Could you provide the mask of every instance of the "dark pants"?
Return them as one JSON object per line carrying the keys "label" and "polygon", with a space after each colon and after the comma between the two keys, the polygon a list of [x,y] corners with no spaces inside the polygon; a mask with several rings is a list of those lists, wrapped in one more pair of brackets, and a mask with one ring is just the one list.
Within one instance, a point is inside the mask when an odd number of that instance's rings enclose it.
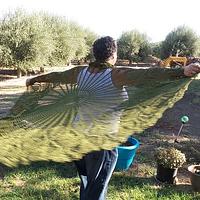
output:
{"label": "dark pants", "polygon": [[105,200],[107,191],[108,184],[115,167],[118,155],[117,150],[118,149],[113,149],[115,150],[103,150],[95,152],[92,152],[86,155],[80,160],[75,162],[81,181],[80,194],[80,200]]}

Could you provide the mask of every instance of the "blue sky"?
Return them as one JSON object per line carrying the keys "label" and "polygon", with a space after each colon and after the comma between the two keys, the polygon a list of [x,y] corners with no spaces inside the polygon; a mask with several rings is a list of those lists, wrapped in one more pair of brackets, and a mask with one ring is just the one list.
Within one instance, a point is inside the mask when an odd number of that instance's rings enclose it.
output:
{"label": "blue sky", "polygon": [[123,31],[128,31],[134,29],[136,29],[143,33],[146,33],[150,38],[152,42],[162,41],[170,31],[180,25],[186,25],[190,27],[200,36],[200,10],[199,12],[200,1],[196,0],[191,0],[187,1],[183,0],[121,0],[50,0],[6,0],[1,2],[0,7],[0,15],[2,15],[10,10],[13,10],[17,8],[23,8],[29,12],[34,11],[46,11],[46,12],[66,17],[67,19],[75,21],[81,25],[90,29],[100,35],[109,35],[117,39]]}

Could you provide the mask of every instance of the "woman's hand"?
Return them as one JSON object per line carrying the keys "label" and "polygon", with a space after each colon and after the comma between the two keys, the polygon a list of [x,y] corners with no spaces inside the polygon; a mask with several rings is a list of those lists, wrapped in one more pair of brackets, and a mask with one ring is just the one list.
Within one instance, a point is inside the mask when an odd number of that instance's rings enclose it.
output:
{"label": "woman's hand", "polygon": [[200,63],[192,63],[184,67],[184,75],[190,77],[191,77],[199,73],[200,71]]}

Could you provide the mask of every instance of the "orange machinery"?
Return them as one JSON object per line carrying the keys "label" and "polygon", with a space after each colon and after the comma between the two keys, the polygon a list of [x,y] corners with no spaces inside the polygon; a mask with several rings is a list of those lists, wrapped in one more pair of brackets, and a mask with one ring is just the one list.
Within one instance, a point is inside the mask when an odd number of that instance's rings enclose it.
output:
{"label": "orange machinery", "polygon": [[187,58],[186,57],[170,56],[164,60],[160,62],[160,66],[163,67],[173,67],[174,65],[185,66],[187,62]]}

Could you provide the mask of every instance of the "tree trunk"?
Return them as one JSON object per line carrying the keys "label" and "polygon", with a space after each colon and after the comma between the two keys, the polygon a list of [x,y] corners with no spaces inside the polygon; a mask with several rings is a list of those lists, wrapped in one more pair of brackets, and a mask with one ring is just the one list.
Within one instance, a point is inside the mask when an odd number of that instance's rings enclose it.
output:
{"label": "tree trunk", "polygon": [[5,176],[5,166],[2,164],[0,164],[0,180],[3,180]]}
{"label": "tree trunk", "polygon": [[44,67],[40,67],[40,73],[44,73],[45,72]]}
{"label": "tree trunk", "polygon": [[17,69],[17,78],[21,78],[22,74],[22,70],[18,68]]}

